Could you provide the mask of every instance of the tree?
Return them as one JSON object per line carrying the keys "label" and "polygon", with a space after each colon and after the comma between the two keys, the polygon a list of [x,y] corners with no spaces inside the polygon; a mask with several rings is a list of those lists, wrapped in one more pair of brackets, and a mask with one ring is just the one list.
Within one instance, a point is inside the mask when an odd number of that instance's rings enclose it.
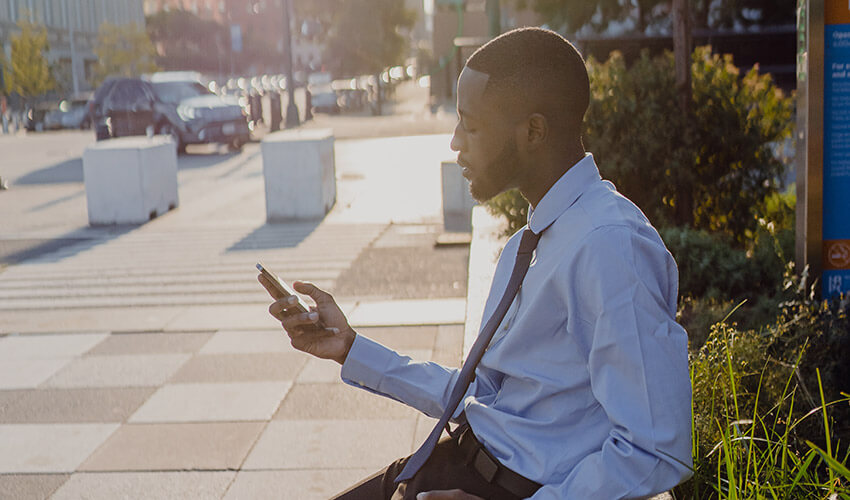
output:
{"label": "tree", "polygon": [[296,2],[296,16],[303,16],[316,22],[324,32],[324,59],[335,74],[347,76],[378,73],[384,68],[402,63],[407,50],[407,38],[402,34],[403,30],[412,28],[415,21],[415,12],[405,9],[404,3],[397,0],[323,0],[312,6],[306,6],[301,2]]}
{"label": "tree", "polygon": [[202,19],[190,12],[182,10],[159,11],[146,19],[146,31],[152,43],[161,49],[156,59],[158,64],[169,70],[194,70],[204,72],[216,72],[220,70],[221,58],[229,46],[229,34],[226,27],[214,21]]}
{"label": "tree", "polygon": [[11,57],[6,71],[4,71],[7,90],[18,94],[26,101],[30,101],[56,88],[56,83],[51,73],[50,66],[45,56],[49,48],[46,27],[30,23],[27,19],[22,19],[17,23],[21,34],[11,37]]}
{"label": "tree", "polygon": [[133,77],[160,70],[155,61],[156,51],[147,34],[142,28],[135,24],[119,26],[104,22],[99,29],[97,44],[94,51],[98,58],[98,63],[95,69],[94,84],[99,85],[107,76],[118,76]]}
{"label": "tree", "polygon": [[[514,0],[517,6],[521,8],[530,7],[540,14],[552,28],[574,33],[583,29],[598,33],[608,28],[613,22],[631,20],[633,33],[643,33],[649,28],[662,31],[669,28],[672,11],[672,0],[587,0],[566,2],[562,0]],[[688,0],[694,29],[725,29],[739,27],[745,28],[754,25],[767,25],[794,24],[796,17],[796,0]]]}

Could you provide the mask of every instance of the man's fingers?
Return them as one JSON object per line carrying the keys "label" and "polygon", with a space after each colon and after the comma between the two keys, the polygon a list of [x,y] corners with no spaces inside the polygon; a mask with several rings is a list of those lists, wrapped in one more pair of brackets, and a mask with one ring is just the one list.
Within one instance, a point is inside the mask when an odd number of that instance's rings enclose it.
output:
{"label": "man's fingers", "polygon": [[258,280],[261,284],[274,299],[279,299],[283,296],[271,282],[264,276],[261,273],[258,277]]}
{"label": "man's fingers", "polygon": [[329,301],[333,301],[331,294],[319,288],[310,282],[294,281],[293,286],[296,291],[308,295],[319,305],[320,305]]}

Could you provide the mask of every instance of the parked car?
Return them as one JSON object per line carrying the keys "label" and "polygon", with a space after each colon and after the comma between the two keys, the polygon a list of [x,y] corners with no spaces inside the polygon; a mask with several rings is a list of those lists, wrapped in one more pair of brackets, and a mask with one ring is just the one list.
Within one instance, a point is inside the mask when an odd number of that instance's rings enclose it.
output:
{"label": "parked car", "polygon": [[96,139],[101,140],[108,139],[110,136],[107,120],[103,107],[104,100],[114,85],[124,78],[110,77],[105,80],[96,90],[91,101],[89,103],[89,114],[90,120],[95,131]]}
{"label": "parked car", "polygon": [[[27,110],[25,114],[25,121],[24,125],[27,131],[33,132],[34,131],[40,132],[49,129],[48,125],[52,126],[56,116],[55,112],[59,111],[58,103],[54,102],[43,102],[35,105]],[[50,114],[50,123],[45,123]]]}
{"label": "parked car", "polygon": [[314,73],[308,76],[308,85],[307,87],[311,97],[311,103],[313,112],[321,112],[333,114],[338,114],[341,110],[338,99],[338,96],[333,87],[330,73]]}
{"label": "parked car", "polygon": [[93,119],[95,124],[96,138],[100,140],[110,138],[139,135],[145,135],[149,129],[153,133],[156,122],[156,102],[154,93],[150,83],[138,78],[120,78],[104,82],[108,87],[98,99],[99,88],[95,95],[95,103],[92,107],[96,110]]}
{"label": "parked car", "polygon": [[150,75],[150,80],[157,102],[156,133],[172,135],[180,151],[185,151],[186,144],[213,143],[227,144],[231,149],[237,150],[250,140],[250,130],[244,109],[235,98],[216,95],[200,82],[199,75],[189,72],[161,72]]}
{"label": "parked car", "polygon": [[239,149],[250,140],[250,131],[244,111],[235,99],[217,96],[202,84],[194,72],[161,72],[145,78],[109,78],[95,93],[91,104],[92,118],[98,140],[127,135],[144,135],[150,127],[152,133],[171,135],[180,153],[185,152],[187,144],[214,143],[226,144],[232,149]]}
{"label": "parked car", "polygon": [[62,112],[61,119],[61,124],[62,128],[71,129],[86,129],[91,128],[91,119],[89,113],[89,103],[91,99],[91,93],[73,97],[62,101],[59,106]]}

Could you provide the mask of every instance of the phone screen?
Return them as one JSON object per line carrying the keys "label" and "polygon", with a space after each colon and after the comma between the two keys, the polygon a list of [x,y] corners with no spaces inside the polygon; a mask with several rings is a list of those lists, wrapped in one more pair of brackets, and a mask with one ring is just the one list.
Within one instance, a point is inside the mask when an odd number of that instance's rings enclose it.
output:
{"label": "phone screen", "polygon": [[274,274],[266,269],[260,263],[256,263],[256,267],[264,277],[266,277],[275,287],[279,292],[285,296],[294,296],[299,300],[295,307],[302,312],[310,312],[310,306],[299,296],[295,292],[292,288]]}

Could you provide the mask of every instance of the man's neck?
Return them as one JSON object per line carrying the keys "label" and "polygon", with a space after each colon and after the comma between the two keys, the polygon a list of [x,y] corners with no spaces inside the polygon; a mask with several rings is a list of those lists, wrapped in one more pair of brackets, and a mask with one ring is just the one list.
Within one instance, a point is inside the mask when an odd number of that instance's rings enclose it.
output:
{"label": "man's neck", "polygon": [[526,186],[521,187],[520,191],[532,207],[536,207],[540,201],[554,184],[569,170],[576,164],[583,159],[586,153],[582,147],[562,155],[557,158],[543,159],[532,171],[535,175],[530,179]]}

